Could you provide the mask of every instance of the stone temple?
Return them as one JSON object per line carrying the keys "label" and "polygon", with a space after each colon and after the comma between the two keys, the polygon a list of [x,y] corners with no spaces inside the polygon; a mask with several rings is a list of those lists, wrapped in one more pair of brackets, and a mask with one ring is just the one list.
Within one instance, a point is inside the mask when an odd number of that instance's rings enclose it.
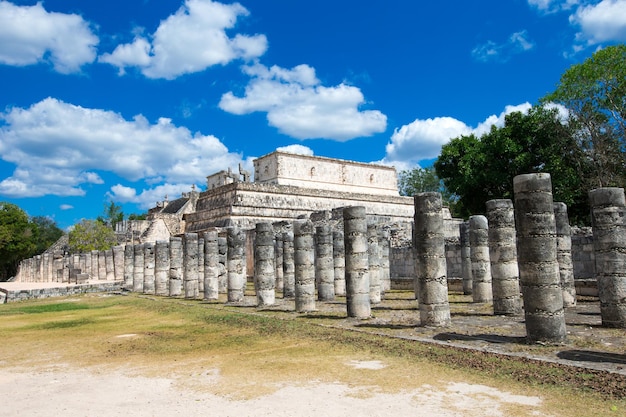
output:
{"label": "stone temple", "polygon": [[254,160],[254,178],[239,166],[239,172],[221,171],[207,177],[206,191],[201,192],[194,190],[173,201],[162,201],[149,211],[148,220],[128,222],[120,225],[118,232],[127,232],[127,241],[136,243],[162,240],[186,232],[202,232],[215,227],[237,226],[243,229],[253,229],[256,223],[265,222],[292,221],[312,214],[349,206],[365,206],[369,218],[376,222],[410,224],[413,217],[413,198],[400,196],[398,192],[397,173],[394,167],[313,156],[298,155],[276,151]]}

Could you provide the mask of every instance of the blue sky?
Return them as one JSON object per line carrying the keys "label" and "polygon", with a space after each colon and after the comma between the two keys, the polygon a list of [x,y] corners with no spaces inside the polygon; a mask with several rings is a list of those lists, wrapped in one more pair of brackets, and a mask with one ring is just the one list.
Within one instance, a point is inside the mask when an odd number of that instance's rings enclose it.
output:
{"label": "blue sky", "polygon": [[166,196],[174,199],[194,185],[203,190],[206,176],[241,162],[250,169],[252,159],[280,148],[320,156],[394,165],[400,170],[430,163],[438,155],[442,144],[462,134],[486,132],[492,124],[501,125],[506,112],[526,109],[555,87],[564,71],[606,45],[626,42],[626,0],[499,0],[426,2],[401,0],[363,2],[354,0],[242,0],[238,4],[206,0],[80,0],[0,1],[0,200],[17,204],[33,216],[48,215],[64,229],[84,218],[96,218],[109,200],[121,204],[126,214],[144,212]]}

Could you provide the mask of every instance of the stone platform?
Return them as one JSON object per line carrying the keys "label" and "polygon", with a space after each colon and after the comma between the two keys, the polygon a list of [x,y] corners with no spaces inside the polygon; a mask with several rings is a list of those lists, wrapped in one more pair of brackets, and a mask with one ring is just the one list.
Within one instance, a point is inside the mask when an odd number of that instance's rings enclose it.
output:
{"label": "stone platform", "polygon": [[120,291],[123,283],[119,281],[93,281],[80,284],[73,284],[53,282],[40,283],[32,282],[0,282],[0,304],[19,301],[41,298],[57,297],[88,293]]}

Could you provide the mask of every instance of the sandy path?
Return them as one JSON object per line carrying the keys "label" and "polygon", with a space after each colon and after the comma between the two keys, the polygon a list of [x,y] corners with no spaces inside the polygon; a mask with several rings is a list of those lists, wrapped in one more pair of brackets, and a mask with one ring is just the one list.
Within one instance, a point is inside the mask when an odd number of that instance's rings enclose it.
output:
{"label": "sandy path", "polygon": [[[119,371],[97,372],[58,366],[51,369],[0,369],[0,390],[2,397],[1,414],[7,416],[62,416],[66,417],[91,416],[185,416],[216,415],[221,417],[236,416],[308,417],[381,416],[406,417],[427,416],[505,416],[507,405],[521,405],[532,415],[544,415],[538,411],[541,401],[538,397],[514,395],[481,385],[472,385],[459,382],[450,383],[442,390],[427,385],[418,389],[397,394],[371,392],[369,387],[349,387],[343,384],[311,383],[300,386],[282,386],[272,394],[248,400],[238,400],[221,397],[205,392],[182,388],[185,382],[166,378],[149,378],[141,376],[129,376]],[[219,377],[208,375],[202,383],[219,384]]]}

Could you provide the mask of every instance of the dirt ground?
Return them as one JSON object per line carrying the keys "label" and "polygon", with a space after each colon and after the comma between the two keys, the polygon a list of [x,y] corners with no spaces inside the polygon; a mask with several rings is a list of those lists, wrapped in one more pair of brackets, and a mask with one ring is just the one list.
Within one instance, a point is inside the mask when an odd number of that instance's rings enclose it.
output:
{"label": "dirt ground", "polygon": [[[496,387],[443,378],[438,385],[425,384],[396,393],[378,391],[366,385],[311,380],[298,384],[276,384],[274,392],[249,399],[241,399],[188,388],[185,382],[191,380],[209,385],[220,384],[220,369],[206,369],[195,375],[147,374],[130,368],[126,370],[106,367],[83,369],[73,364],[55,363],[12,366],[0,356],[0,391],[3,395],[2,414],[9,416],[170,416],[218,415],[223,416],[375,416],[505,416],[512,415],[545,416],[540,396],[504,390]],[[271,316],[289,320],[306,319],[323,326],[416,340],[441,346],[544,362],[548,366],[566,367],[576,374],[582,372],[597,372],[606,376],[593,390],[605,390],[610,398],[626,391],[626,332],[622,329],[602,329],[598,301],[592,298],[579,297],[578,306],[566,310],[568,337],[566,344],[551,346],[526,344],[523,317],[492,316],[490,304],[473,304],[470,297],[452,293],[450,299],[452,324],[445,328],[420,327],[417,304],[408,291],[391,291],[381,304],[373,307],[371,320],[359,321],[346,318],[344,301],[317,303],[317,311],[305,314],[295,314],[293,301],[278,298],[275,306],[261,309],[255,306],[255,297],[248,293],[245,302],[235,305],[211,302],[211,307],[235,310],[246,314]],[[347,361],[344,366],[375,374],[388,365],[385,360]],[[466,366],[480,369],[481,365],[472,366],[473,355],[468,353]],[[134,333],[116,336],[133,338]],[[622,409],[610,415],[621,415]]]}

